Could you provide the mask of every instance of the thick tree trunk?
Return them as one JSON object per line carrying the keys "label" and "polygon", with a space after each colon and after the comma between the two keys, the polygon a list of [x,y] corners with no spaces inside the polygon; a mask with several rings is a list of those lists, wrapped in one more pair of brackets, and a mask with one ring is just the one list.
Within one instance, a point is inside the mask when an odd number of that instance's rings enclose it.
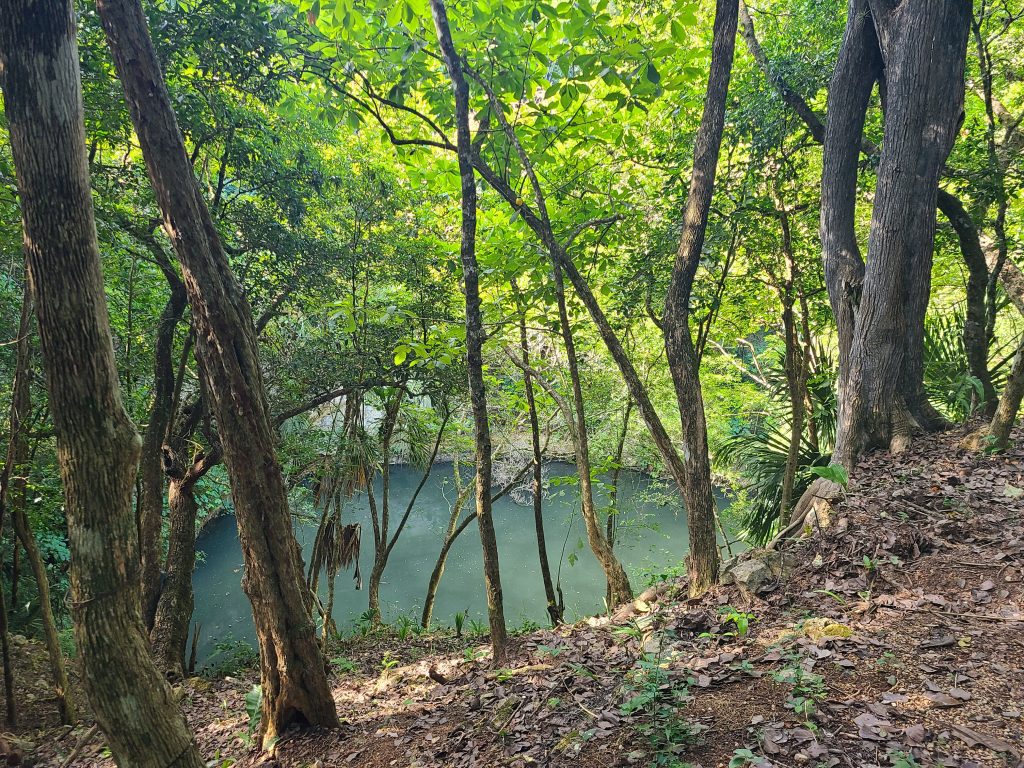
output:
{"label": "thick tree trunk", "polygon": [[337,727],[338,720],[310,612],[310,597],[305,589],[300,549],[295,539],[283,476],[276,454],[276,440],[259,364],[255,330],[250,308],[230,268],[220,238],[193,175],[139,0],[98,0],[97,5],[168,234],[180,260],[197,333],[197,349],[217,423],[230,481],[246,569],[243,585],[252,604],[261,660],[262,694],[262,730],[264,745],[270,744],[292,723]]}
{"label": "thick tree trunk", "polygon": [[689,326],[690,302],[693,283],[702,253],[724,126],[726,103],[734,53],[738,14],[738,0],[718,0],[714,25],[712,60],[702,119],[695,140],[693,173],[683,219],[683,232],[673,268],[663,319],[666,352],[679,406],[684,442],[684,474],[683,495],[686,503],[691,550],[687,562],[691,595],[700,595],[718,579],[719,555],[715,526],[715,503],[712,490],[706,424],[699,373],[699,365]]}
{"label": "thick tree trunk", "polygon": [[457,148],[461,180],[462,213],[461,254],[466,302],[467,367],[474,422],[474,435],[476,447],[476,510],[483,552],[484,570],[493,659],[495,663],[503,663],[507,654],[507,632],[505,624],[497,545],[491,508],[492,449],[483,372],[482,349],[486,335],[483,323],[479,290],[479,274],[475,248],[477,199],[469,122],[469,91],[460,60],[452,39],[444,0],[430,0],[439,46],[453,85],[457,131]]}
{"label": "thick tree trunk", "polygon": [[581,511],[589,545],[601,567],[606,579],[607,608],[610,612],[618,605],[631,599],[633,595],[627,574],[607,540],[599,520],[593,494],[589,448],[589,442],[577,353],[568,314],[561,266],[554,260],[554,280],[561,332],[565,348],[572,390],[572,403],[571,410],[567,408],[566,417],[570,422],[570,433],[573,437],[577,472],[579,480]]}
{"label": "thick tree trunk", "polygon": [[884,446],[899,452],[908,445],[914,430],[931,428],[935,420],[923,391],[923,348],[924,320],[929,293],[939,175],[951,150],[963,116],[964,72],[970,8],[960,0],[905,0],[896,7],[882,0],[870,0],[869,4],[884,63],[887,100],[885,134],[874,201],[868,257],[850,356],[849,385],[842,405],[836,454],[849,461],[867,447]]}
{"label": "thick tree trunk", "polygon": [[[835,107],[842,110],[841,120],[837,119],[825,158],[828,169],[823,175],[822,223],[826,213],[825,198],[829,197],[831,241],[824,248],[827,280],[830,271],[835,289],[829,288],[833,308],[842,303],[844,316],[854,312],[863,277],[863,264],[852,228],[846,226],[847,213],[843,203],[850,168],[845,150],[853,132],[857,133],[859,151],[878,160],[880,149],[862,137],[863,120],[856,116],[865,112],[873,83],[881,74],[877,39],[864,1],[849,5],[847,32],[830,88],[829,115]],[[1024,312],[1024,280],[1017,269],[1001,273],[996,270],[999,254],[997,249],[982,249],[978,232],[958,197],[939,189],[936,206],[949,220],[957,234],[962,254],[969,273],[967,289],[967,315],[964,332],[968,345],[972,374],[978,377],[987,392],[991,383],[987,368],[981,364],[981,351],[987,351],[988,337],[982,345],[976,344],[979,285],[982,293],[982,315],[985,309],[985,293],[992,294],[995,278],[1000,281],[1019,310]],[[758,41],[747,9],[743,6],[741,12],[743,35],[753,56],[769,81],[787,104],[801,117],[815,141],[825,143],[825,125],[808,104],[771,66]],[[852,317],[840,323],[840,390],[844,389],[848,356],[841,351],[852,345]],[[924,405],[925,417],[934,420],[935,413]],[[977,254],[984,250],[986,265],[978,262]],[[854,157],[852,178],[856,181],[856,161]],[[986,394],[986,408],[995,407]],[[845,148],[843,154],[836,151],[840,144]],[[853,299],[842,299],[848,293]]]}
{"label": "thick tree trunk", "polygon": [[71,596],[77,644],[82,655],[85,686],[93,712],[117,763],[142,768],[203,768],[204,764],[168,687],[152,663],[139,611],[138,534],[131,499],[141,441],[121,403],[96,237],[84,137],[83,111],[73,8],[67,0],[4,0],[0,5],[0,70],[16,168],[30,277],[36,298],[40,337],[66,503],[71,553]]}
{"label": "thick tree trunk", "polygon": [[[857,307],[861,294],[864,275],[864,266],[855,226],[858,162],[865,118],[872,90],[881,70],[881,59],[873,23],[867,9],[867,0],[849,0],[847,25],[829,90],[828,115],[823,144],[820,232],[826,285],[837,328],[839,347],[838,395],[839,401],[839,432],[844,433],[844,424],[850,420],[849,404],[852,397],[850,370]],[[839,443],[834,451],[835,459],[850,468],[855,454]]]}
{"label": "thick tree trunk", "polygon": [[[524,367],[524,387],[526,395],[531,434],[531,443],[533,456],[532,477],[532,502],[539,561],[545,594],[547,611],[553,627],[562,622],[564,608],[556,593],[552,578],[547,550],[543,513],[543,459],[540,435],[540,426],[532,377],[526,369],[530,367],[529,344],[527,333],[525,309],[521,309],[519,319],[520,350]],[[513,280],[513,288],[518,299],[520,296],[518,288]]]}

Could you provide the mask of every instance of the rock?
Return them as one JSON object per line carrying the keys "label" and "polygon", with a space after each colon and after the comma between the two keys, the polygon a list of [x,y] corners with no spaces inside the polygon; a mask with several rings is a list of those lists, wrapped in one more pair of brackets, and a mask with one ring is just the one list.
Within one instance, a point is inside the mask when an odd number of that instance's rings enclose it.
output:
{"label": "rock", "polygon": [[733,571],[739,562],[739,558],[735,556],[724,561],[721,566],[720,571],[720,583],[723,585],[731,585],[735,583],[735,579],[733,575]]}
{"label": "rock", "polygon": [[850,638],[854,633],[851,627],[828,618],[809,618],[804,621],[802,625],[803,633],[812,640],[817,641],[826,638]]}
{"label": "rock", "polygon": [[19,634],[13,634],[9,637],[12,644],[20,646],[28,644],[28,639],[26,636]]}
{"label": "rock", "polygon": [[652,632],[644,637],[642,644],[641,649],[644,654],[652,655],[656,656],[661,654],[664,639],[664,635],[659,632]]}
{"label": "rock", "polygon": [[767,563],[758,559],[750,559],[736,565],[731,572],[736,585],[745,593],[756,594],[764,589],[773,579],[773,572]]}

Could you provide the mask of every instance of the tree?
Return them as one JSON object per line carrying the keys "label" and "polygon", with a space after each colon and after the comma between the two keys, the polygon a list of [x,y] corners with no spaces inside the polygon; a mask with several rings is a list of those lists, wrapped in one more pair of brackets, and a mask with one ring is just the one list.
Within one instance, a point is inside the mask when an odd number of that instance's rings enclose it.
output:
{"label": "tree", "polygon": [[122,405],[115,365],[96,238],[86,153],[73,4],[59,0],[28,2],[6,0],[0,7],[0,69],[20,192],[26,256],[34,293],[51,410],[56,431],[72,552],[72,595],[77,643],[83,655],[86,692],[115,759],[122,765],[197,768],[205,766],[167,686],[150,659],[139,610],[138,541],[131,500],[139,452],[139,438]]}
{"label": "tree", "polygon": [[695,276],[701,259],[724,128],[726,103],[734,53],[739,0],[718,0],[715,17],[712,60],[701,123],[696,136],[692,176],[683,221],[683,231],[672,272],[663,318],[666,353],[675,388],[684,437],[682,494],[686,503],[690,542],[690,552],[687,560],[691,595],[700,594],[717,581],[719,556],[715,526],[715,501],[713,497],[705,415],[699,373],[700,364],[689,327],[690,301]]}
{"label": "tree", "polygon": [[[916,430],[934,428],[939,422],[923,391],[924,316],[928,304],[939,174],[954,142],[963,116],[964,72],[970,10],[959,0],[931,4],[910,0],[899,3],[852,0],[848,12],[848,28],[831,88],[824,154],[822,226],[827,282],[840,327],[841,359],[845,346],[846,366],[841,365],[836,459],[849,467],[862,450],[879,445],[902,451]],[[856,170],[867,98],[884,69],[886,121],[866,264],[861,263],[852,224]],[[835,181],[838,195],[825,198]]]}
{"label": "tree", "polygon": [[466,303],[466,334],[468,378],[473,415],[476,452],[476,513],[482,546],[493,661],[498,665],[507,657],[507,634],[504,618],[497,545],[491,510],[492,450],[488,417],[482,353],[485,333],[480,305],[479,273],[475,250],[477,197],[469,121],[469,90],[458,54],[453,43],[446,9],[443,0],[429,0],[438,42],[454,91],[457,136],[456,140],[461,186],[461,209],[462,213],[460,255],[462,262]]}
{"label": "tree", "polygon": [[304,584],[301,557],[293,530],[284,479],[276,455],[276,437],[265,393],[251,310],[231,270],[219,235],[197,185],[149,34],[141,4],[135,0],[101,0],[97,5],[167,231],[181,264],[196,329],[197,350],[224,452],[246,566],[244,586],[252,604],[260,651],[262,687],[261,728],[265,746],[274,742],[292,722],[336,728],[338,720],[310,613],[311,601]]}

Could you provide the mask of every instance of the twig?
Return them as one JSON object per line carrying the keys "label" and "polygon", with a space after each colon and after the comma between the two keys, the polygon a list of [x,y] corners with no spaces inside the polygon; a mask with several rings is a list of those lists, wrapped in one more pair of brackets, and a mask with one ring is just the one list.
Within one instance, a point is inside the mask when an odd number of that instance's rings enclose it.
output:
{"label": "twig", "polygon": [[83,736],[76,745],[65,761],[61,764],[61,768],[68,768],[78,757],[84,748],[96,734],[99,728],[98,722],[92,726]]}
{"label": "twig", "polygon": [[1020,623],[1024,623],[1024,617],[1011,617],[994,614],[964,613],[954,612],[945,612],[927,608],[890,606],[875,604],[878,609],[884,609],[896,611],[903,611],[921,613],[926,613],[945,618],[956,618],[968,620],[975,619],[998,622]]}

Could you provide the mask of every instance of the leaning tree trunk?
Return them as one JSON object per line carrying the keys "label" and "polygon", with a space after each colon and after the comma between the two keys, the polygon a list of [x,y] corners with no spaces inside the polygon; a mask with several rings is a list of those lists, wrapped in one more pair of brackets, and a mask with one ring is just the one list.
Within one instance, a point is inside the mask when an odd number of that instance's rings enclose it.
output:
{"label": "leaning tree trunk", "polygon": [[1006,449],[1024,394],[1024,342],[1018,348],[1014,358],[1012,368],[992,419],[986,427],[971,435],[963,442],[969,450],[986,450],[1001,451]]}
{"label": "leaning tree trunk", "polygon": [[142,768],[203,768],[204,764],[168,686],[152,663],[139,612],[138,538],[131,498],[139,453],[139,437],[122,406],[106,307],[89,181],[73,5],[65,0],[3,0],[0,4],[0,67],[18,184],[30,277],[36,298],[40,337],[66,503],[71,560],[71,598],[77,644],[82,654],[85,686],[92,710],[117,763]]}
{"label": "leaning tree trunk", "polygon": [[683,232],[673,269],[666,301],[663,324],[667,357],[677,397],[683,431],[685,480],[683,491],[687,512],[690,541],[688,564],[690,595],[700,595],[718,580],[719,555],[715,525],[715,504],[712,487],[706,424],[699,373],[699,364],[689,326],[689,306],[693,284],[702,252],[724,126],[726,103],[734,53],[739,0],[718,0],[714,25],[712,60],[703,114],[695,142],[693,173],[684,216]]}
{"label": "leaning tree trunk", "polygon": [[223,447],[246,568],[243,586],[252,604],[261,662],[263,743],[268,746],[293,723],[335,727],[339,724],[310,610],[311,598],[304,585],[301,553],[294,534],[283,475],[276,454],[275,433],[265,393],[251,309],[230,269],[221,240],[197,185],[149,34],[140,0],[98,0],[97,5],[168,234],[181,263],[197,334],[197,349]]}
{"label": "leaning tree trunk", "polygon": [[566,417],[571,421],[570,432],[573,438],[580,489],[581,515],[583,519],[589,544],[605,575],[606,581],[607,608],[610,612],[618,605],[633,598],[632,588],[625,570],[613,551],[599,522],[593,494],[586,416],[575,343],[568,315],[561,267],[556,259],[553,266],[556,297],[562,336],[565,347],[573,395],[571,411],[567,409]]}
{"label": "leaning tree trunk", "polygon": [[[20,540],[37,585],[40,615],[44,641],[48,654],[59,716],[63,724],[72,724],[76,719],[65,665],[52,608],[47,571],[26,513],[28,460],[29,452],[25,429],[31,409],[31,339],[32,291],[26,274],[21,314],[16,345],[16,368],[10,413],[10,441],[7,459],[0,481],[0,525],[5,518],[4,509],[10,506],[12,523],[16,536],[14,543],[15,553]],[[9,666],[5,666],[5,684],[8,698],[13,702],[12,680],[7,679]],[[12,587],[12,605],[16,603],[16,593]],[[8,652],[4,648],[5,665],[9,663]],[[0,610],[2,610],[2,595],[0,595]],[[0,631],[6,632],[6,627],[0,626]]]}
{"label": "leaning tree trunk", "polygon": [[[531,434],[531,443],[533,456],[532,501],[535,532],[537,541],[538,555],[548,614],[553,626],[560,624],[563,619],[563,606],[557,595],[551,573],[547,550],[543,511],[543,460],[538,412],[532,377],[528,371],[530,361],[525,308],[520,310],[519,321],[520,350],[524,369],[524,385],[527,402]],[[513,287],[518,299],[520,293],[514,280]]]}
{"label": "leaning tree trunk", "polygon": [[844,460],[869,447],[880,446],[899,452],[907,447],[915,430],[932,428],[935,418],[923,391],[923,351],[924,319],[928,301],[939,175],[951,149],[963,117],[964,73],[970,9],[962,0],[907,0],[894,7],[881,0],[868,2],[885,67],[886,103],[885,137],[876,186],[867,260],[849,364],[849,379],[836,449]]}
{"label": "leaning tree trunk", "polygon": [[483,552],[484,574],[494,663],[504,662],[507,654],[507,633],[504,617],[497,544],[491,509],[492,449],[483,372],[482,349],[486,334],[483,324],[479,286],[479,273],[475,249],[477,198],[469,122],[469,87],[462,70],[462,64],[453,42],[446,9],[443,0],[430,0],[439,46],[453,86],[457,132],[457,148],[461,182],[462,223],[460,252],[463,270],[466,305],[467,365],[473,415],[476,452],[476,510]]}

